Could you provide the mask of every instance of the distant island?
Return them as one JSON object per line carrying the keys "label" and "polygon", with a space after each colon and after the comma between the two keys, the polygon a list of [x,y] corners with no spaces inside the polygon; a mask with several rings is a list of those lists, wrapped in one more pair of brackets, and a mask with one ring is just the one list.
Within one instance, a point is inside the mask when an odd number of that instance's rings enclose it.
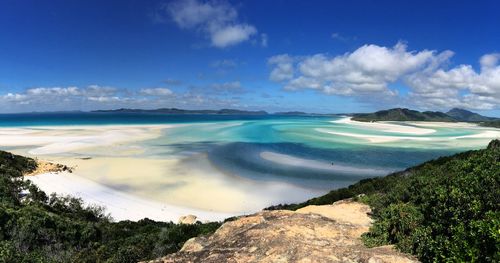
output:
{"label": "distant island", "polygon": [[433,111],[424,111],[422,112],[405,108],[396,108],[369,113],[347,113],[343,114],[313,113],[309,113],[298,111],[294,111],[270,113],[262,110],[253,111],[233,109],[207,110],[192,110],[173,108],[145,109],[139,109],[122,108],[111,110],[99,110],[91,111],[91,113],[150,113],[176,115],[250,115],[257,116],[270,115],[293,116],[350,116],[353,120],[365,122],[386,121],[417,121],[440,122],[471,122],[476,123],[482,126],[500,128],[500,118],[488,117],[464,109],[454,108],[447,112]]}
{"label": "distant island", "polygon": [[219,115],[266,115],[269,114],[265,111],[251,111],[231,109],[209,110],[189,110],[173,108],[169,108],[151,109],[152,110],[144,109],[136,109],[120,108],[122,109],[110,110],[97,110],[91,112],[98,113],[150,113],[173,114],[196,114]]}
{"label": "distant island", "polygon": [[360,113],[352,114],[353,120],[366,122],[381,121],[418,121],[441,122],[473,122],[478,123],[483,126],[496,127],[500,127],[500,119],[497,118],[484,116],[464,109],[454,108],[447,112],[446,113],[438,111],[426,111],[422,112],[405,108],[392,108],[394,109],[383,110],[372,113]]}
{"label": "distant island", "polygon": [[100,110],[90,111],[93,113],[156,113],[161,114],[184,115],[271,115],[294,116],[328,116],[344,115],[346,114],[310,113],[299,111],[288,111],[271,113],[261,110],[252,111],[244,110],[232,109],[208,110],[192,110],[173,108],[146,109],[138,109],[120,108],[122,109],[106,110]]}

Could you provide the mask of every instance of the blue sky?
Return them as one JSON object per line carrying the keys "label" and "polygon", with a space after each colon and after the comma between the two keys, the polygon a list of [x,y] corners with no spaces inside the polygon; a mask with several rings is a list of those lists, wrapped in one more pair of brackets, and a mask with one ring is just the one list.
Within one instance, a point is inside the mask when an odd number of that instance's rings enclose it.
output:
{"label": "blue sky", "polygon": [[264,109],[270,111],[298,110],[312,112],[362,112],[401,106],[425,110],[447,110],[452,107],[460,107],[495,116],[500,116],[500,6],[497,1],[435,1],[426,3],[399,1],[153,1],[126,0],[118,1],[28,1],[2,0],[0,4],[0,112],[109,109],[120,107],[151,108],[163,107]]}

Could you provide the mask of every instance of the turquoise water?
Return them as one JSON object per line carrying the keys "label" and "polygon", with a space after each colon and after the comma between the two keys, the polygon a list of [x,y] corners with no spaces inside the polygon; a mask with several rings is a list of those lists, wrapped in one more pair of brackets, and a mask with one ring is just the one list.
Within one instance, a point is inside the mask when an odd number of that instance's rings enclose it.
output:
{"label": "turquoise water", "polygon": [[[209,162],[223,174],[241,177],[257,181],[278,181],[290,183],[303,187],[319,189],[329,189],[345,186],[364,178],[380,176],[418,164],[431,159],[465,150],[483,147],[490,139],[457,139],[452,137],[475,135],[485,130],[477,128],[438,127],[433,133],[423,135],[391,132],[343,123],[336,123],[341,117],[280,116],[273,115],[257,116],[222,115],[184,115],[101,113],[64,113],[34,114],[8,114],[0,115],[0,127],[28,127],[127,124],[181,124],[162,130],[162,136],[142,142],[146,149],[140,156],[150,158],[182,158],[202,153],[206,155]],[[359,135],[377,138],[396,138],[388,141],[375,143],[360,137],[354,137]],[[421,128],[407,123],[399,125]],[[345,136],[331,133],[348,134]]]}

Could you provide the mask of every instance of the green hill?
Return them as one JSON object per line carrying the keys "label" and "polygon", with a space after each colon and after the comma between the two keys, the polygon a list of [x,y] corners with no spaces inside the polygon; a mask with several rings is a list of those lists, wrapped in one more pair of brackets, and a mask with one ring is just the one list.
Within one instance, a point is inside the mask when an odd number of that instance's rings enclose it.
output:
{"label": "green hill", "polygon": [[456,108],[454,108],[449,111],[446,114],[458,121],[471,122],[482,122],[495,120],[495,118],[489,117],[484,116],[467,110]]}
{"label": "green hill", "polygon": [[384,110],[378,111],[374,113],[361,113],[353,114],[353,120],[360,121],[440,121],[451,122],[456,120],[444,113],[440,112],[435,112],[429,111],[421,112],[404,108],[393,108],[395,109]]}
{"label": "green hill", "polygon": [[500,140],[493,140],[486,149],[464,152],[448,157],[444,157],[383,177],[363,180],[346,188],[335,190],[325,195],[297,204],[273,206],[267,209],[289,209],[294,210],[309,205],[319,205],[330,204],[341,199],[354,198],[367,203],[372,207],[375,222],[370,231],[365,237],[365,243],[370,246],[390,244],[395,244],[400,250],[416,255],[424,262],[500,262]]}
{"label": "green hill", "polygon": [[146,219],[136,222],[127,221],[111,222],[101,207],[87,207],[82,204],[81,200],[69,197],[48,196],[30,183],[22,180],[23,174],[36,169],[36,162],[32,159],[0,151],[0,262],[136,262],[140,260],[153,259],[179,250],[186,240],[195,236],[212,233],[219,227],[219,223],[180,225],[169,222],[157,222]]}

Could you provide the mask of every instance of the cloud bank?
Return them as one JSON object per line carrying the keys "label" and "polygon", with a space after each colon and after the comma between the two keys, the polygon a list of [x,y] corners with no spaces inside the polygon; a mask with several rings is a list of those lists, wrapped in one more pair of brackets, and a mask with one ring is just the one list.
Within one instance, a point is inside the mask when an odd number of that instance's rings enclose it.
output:
{"label": "cloud bank", "polygon": [[168,88],[163,87],[153,88],[145,88],[138,90],[121,89],[113,87],[95,85],[91,85],[86,87],[43,87],[29,88],[17,93],[10,92],[5,94],[0,94],[0,112],[60,111],[75,110],[113,109],[120,108],[159,108],[163,107],[204,108],[240,107],[239,101],[222,95],[241,92],[242,88],[240,82],[229,82],[225,83],[216,83],[205,87],[204,92],[200,92],[200,89],[183,92],[175,92]]}
{"label": "cloud bank", "polygon": [[[480,70],[476,72],[471,65],[460,65],[450,69],[446,69],[454,53],[448,50],[439,53],[433,50],[409,51],[406,44],[400,42],[392,47],[387,47],[375,45],[364,45],[352,52],[336,56],[330,56],[326,54],[316,54],[308,56],[293,56],[286,54],[274,56],[268,59],[268,64],[271,68],[269,79],[282,84],[286,91],[310,89],[329,95],[352,96],[364,100],[376,97],[392,98],[393,102],[404,100],[407,104],[423,108],[432,109],[456,107],[484,110],[498,108],[500,104],[500,54],[487,54],[480,58]],[[390,87],[398,83],[402,83],[410,89],[409,94],[398,94],[397,90]]]}

